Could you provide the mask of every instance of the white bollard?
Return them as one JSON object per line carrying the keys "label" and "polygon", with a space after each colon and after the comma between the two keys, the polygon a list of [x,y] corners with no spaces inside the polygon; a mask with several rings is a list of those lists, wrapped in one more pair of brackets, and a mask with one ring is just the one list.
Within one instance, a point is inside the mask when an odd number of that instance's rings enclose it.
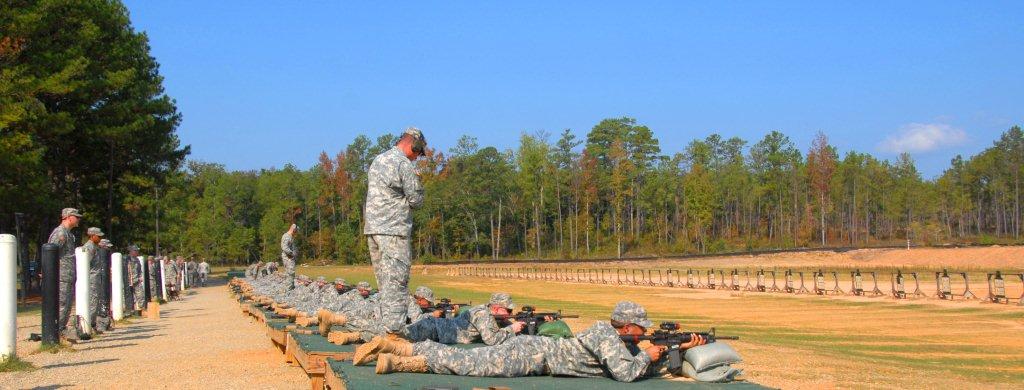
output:
{"label": "white bollard", "polygon": [[168,294],[164,277],[166,274],[165,265],[165,261],[160,261],[160,273],[158,283],[160,284],[162,297],[165,302],[168,300]]}
{"label": "white bollard", "polygon": [[84,247],[77,247],[75,251],[76,263],[75,303],[75,312],[79,317],[81,323],[81,327],[84,333],[93,334],[91,327],[89,316],[89,268],[89,258]]}
{"label": "white bollard", "polygon": [[16,265],[17,241],[14,235],[2,234],[0,238],[0,361],[16,356],[16,334],[17,330],[16,319],[17,314]]}
{"label": "white bollard", "polygon": [[111,255],[111,308],[114,320],[117,321],[124,319],[124,303],[123,266],[123,254],[116,252]]}
{"label": "white bollard", "polygon": [[188,263],[183,263],[182,270],[183,271],[179,272],[180,278],[180,292],[184,292],[186,287],[187,264]]}

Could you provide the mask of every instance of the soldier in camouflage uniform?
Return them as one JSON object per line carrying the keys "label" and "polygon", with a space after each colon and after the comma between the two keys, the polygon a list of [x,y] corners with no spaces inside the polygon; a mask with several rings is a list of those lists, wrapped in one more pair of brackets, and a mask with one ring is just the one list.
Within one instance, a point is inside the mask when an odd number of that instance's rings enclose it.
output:
{"label": "soldier in camouflage uniform", "polygon": [[59,304],[57,330],[64,333],[62,338],[69,341],[77,340],[78,336],[77,328],[68,328],[70,312],[74,297],[74,288],[76,277],[75,254],[76,239],[71,230],[79,225],[82,214],[75,208],[64,208],[61,213],[61,223],[53,230],[48,239],[48,243],[58,245],[59,273]]}
{"label": "soldier in camouflage uniform", "polygon": [[89,274],[88,297],[89,309],[88,316],[85,320],[94,331],[101,331],[97,327],[96,320],[98,316],[99,309],[98,304],[98,292],[97,287],[99,283],[99,271],[98,269],[100,260],[98,255],[99,243],[103,234],[101,230],[97,227],[89,227],[87,230],[87,240],[83,246],[89,265]]}
{"label": "soldier in camouflage uniform", "polygon": [[129,250],[130,254],[128,259],[129,281],[132,293],[131,305],[133,311],[143,310],[145,306],[144,276],[142,267],[144,263],[143,259],[139,254],[139,247],[132,245]]}
{"label": "soldier in camouflage uniform", "polygon": [[410,237],[412,226],[412,209],[420,206],[423,201],[423,188],[412,161],[423,155],[426,141],[421,131],[415,128],[408,128],[394,147],[375,157],[368,171],[368,189],[364,212],[364,233],[367,237],[370,255],[381,296],[378,311],[383,332],[400,334],[403,330],[406,308],[411,257]]}
{"label": "soldier in camouflage uniform", "polygon": [[149,281],[150,297],[152,301],[158,301],[162,299],[162,278],[160,274],[160,265],[162,261],[160,257],[148,256],[146,261],[149,272]]}
{"label": "soldier in camouflage uniform", "polygon": [[518,321],[513,321],[508,325],[504,327],[499,326],[495,316],[508,317],[515,306],[509,294],[505,293],[493,293],[488,304],[475,306],[462,313],[454,318],[441,318],[433,316],[408,325],[405,338],[413,342],[431,340],[444,344],[468,344],[476,342],[482,342],[488,345],[497,345],[506,342],[522,331],[525,324]]}
{"label": "soldier in camouflage uniform", "polygon": [[[110,267],[109,261],[112,247],[112,243],[106,239],[100,239],[97,245],[97,249],[102,248],[107,250],[107,257],[101,256],[94,249],[94,254],[90,259],[90,279],[89,296],[92,326],[96,332],[104,332],[112,329],[112,322],[109,303],[106,299],[100,299],[102,290],[106,290],[106,296],[110,297],[109,271]],[[95,229],[99,237],[105,236],[103,232],[98,228],[89,228],[90,232]]]}
{"label": "soldier in camouflage uniform", "polygon": [[285,273],[290,277],[295,277],[295,269],[297,252],[294,240],[294,235],[297,229],[297,224],[291,224],[289,230],[282,235],[281,242],[281,260],[285,269]]}
{"label": "soldier in camouflage uniform", "polygon": [[[462,349],[428,341],[412,343],[380,337],[373,340],[372,353],[378,354],[376,371],[379,375],[394,372],[414,372],[489,377],[515,377],[537,375],[588,377],[608,377],[623,382],[631,382],[645,376],[657,375],[661,367],[661,358],[666,348],[662,346],[651,346],[643,350],[630,343],[624,343],[619,336],[640,336],[652,325],[643,307],[633,302],[623,301],[616,305],[609,322],[599,322],[571,338],[559,339],[542,336],[518,336],[501,345],[471,349]],[[704,338],[694,335],[691,342],[680,346],[682,350],[705,344]],[[361,356],[361,364],[374,359]]]}

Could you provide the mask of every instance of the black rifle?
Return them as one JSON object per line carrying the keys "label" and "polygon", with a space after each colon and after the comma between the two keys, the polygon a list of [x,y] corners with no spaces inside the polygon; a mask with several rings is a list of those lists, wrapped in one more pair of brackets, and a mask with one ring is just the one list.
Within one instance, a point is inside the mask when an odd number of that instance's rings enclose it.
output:
{"label": "black rifle", "polygon": [[422,307],[423,313],[431,313],[438,310],[442,311],[442,316],[446,318],[451,315],[458,314],[455,312],[455,308],[457,305],[460,309],[462,308],[471,306],[471,303],[451,303],[451,300],[448,298],[441,298],[437,303],[431,306],[426,307]]}
{"label": "black rifle", "polygon": [[738,340],[739,338],[735,336],[720,336],[716,335],[716,331],[714,327],[707,332],[698,332],[680,331],[680,324],[673,322],[662,322],[659,328],[652,335],[634,336],[620,336],[622,341],[635,344],[641,341],[646,340],[655,345],[667,347],[666,352],[669,358],[667,366],[670,373],[681,375],[682,361],[682,351],[679,345],[691,342],[691,334],[703,337],[707,343],[712,343],[719,339],[724,340]]}
{"label": "black rifle", "polygon": [[523,322],[525,326],[521,334],[532,335],[536,335],[539,326],[546,322],[546,317],[551,317],[553,322],[565,318],[579,318],[579,315],[564,315],[560,310],[557,312],[537,312],[533,306],[523,306],[520,312],[513,315],[494,315],[497,320],[510,323],[514,321]]}

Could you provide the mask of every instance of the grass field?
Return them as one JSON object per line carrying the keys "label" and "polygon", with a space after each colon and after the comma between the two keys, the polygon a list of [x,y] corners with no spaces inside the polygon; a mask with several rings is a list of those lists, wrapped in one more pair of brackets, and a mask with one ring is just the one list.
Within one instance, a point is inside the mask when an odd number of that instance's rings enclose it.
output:
{"label": "grass field", "polygon": [[[565,313],[579,314],[581,319],[568,321],[575,330],[581,330],[597,320],[607,319],[612,307],[620,300],[629,299],[645,305],[654,321],[678,320],[688,328],[698,330],[716,327],[719,333],[740,336],[741,340],[731,343],[746,360],[742,365],[749,380],[768,386],[784,388],[988,388],[999,387],[1014,388],[1024,381],[1024,308],[968,302],[941,305],[926,301],[896,301],[886,298],[851,300],[839,298],[696,290],[682,288],[618,286],[446,276],[444,266],[414,267],[411,286],[429,285],[439,297],[449,297],[456,301],[485,302],[492,291],[509,291],[517,302],[533,304],[544,310],[562,309]],[[312,276],[343,277],[351,283],[363,280],[375,283],[371,268],[358,267],[300,267],[299,272]]]}

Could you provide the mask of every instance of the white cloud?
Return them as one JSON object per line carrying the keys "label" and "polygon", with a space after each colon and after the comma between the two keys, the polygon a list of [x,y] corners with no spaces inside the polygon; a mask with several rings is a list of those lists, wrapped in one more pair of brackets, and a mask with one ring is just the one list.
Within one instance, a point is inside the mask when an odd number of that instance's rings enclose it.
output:
{"label": "white cloud", "polygon": [[883,151],[895,153],[910,152],[926,152],[942,148],[961,145],[967,141],[967,135],[963,130],[944,124],[934,124],[912,123],[902,127],[897,133],[889,136],[877,146]]}

